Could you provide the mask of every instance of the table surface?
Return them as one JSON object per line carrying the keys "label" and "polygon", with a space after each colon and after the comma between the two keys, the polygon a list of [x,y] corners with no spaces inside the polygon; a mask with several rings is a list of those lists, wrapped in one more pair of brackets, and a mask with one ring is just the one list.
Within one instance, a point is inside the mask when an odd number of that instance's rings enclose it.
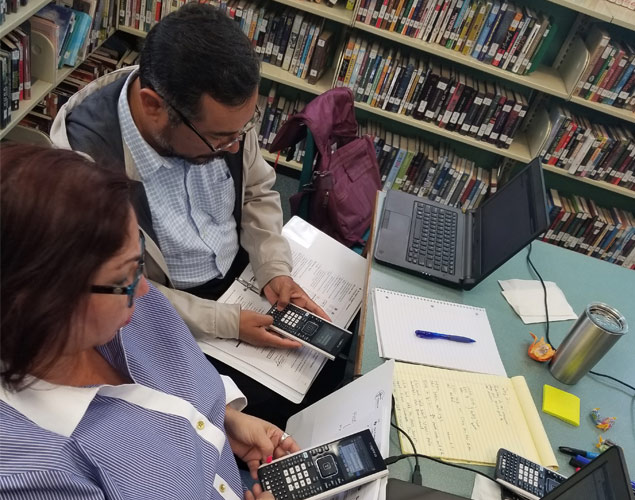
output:
{"label": "table surface", "polygon": [[[370,293],[376,287],[485,308],[508,376],[524,375],[559,464],[561,473],[567,476],[575,471],[568,463],[570,457],[559,452],[557,446],[568,446],[592,451],[600,434],[623,447],[631,477],[635,477],[635,391],[607,379],[587,374],[575,385],[562,384],[551,375],[546,364],[536,362],[527,356],[527,348],[531,341],[530,331],[541,337],[545,331],[545,324],[525,325],[502,296],[498,280],[515,279],[536,279],[526,260],[529,248],[525,248],[472,290],[464,291],[450,288],[380,264],[369,255],[366,297],[362,309],[362,333],[358,354],[359,369],[364,374],[384,362],[378,355],[374,315]],[[617,308],[625,317],[631,329],[597,364],[592,370],[616,377],[631,385],[635,383],[635,271],[589,257],[549,244],[537,241],[532,244],[531,259],[545,281],[554,281],[561,289],[577,315],[591,302],[602,302]],[[469,497],[475,475],[420,458],[424,485]],[[549,384],[577,395],[581,401],[581,421],[579,428],[541,412],[543,384]],[[595,407],[600,407],[600,415],[618,417],[614,427],[603,433],[593,425],[589,413]],[[550,339],[558,347],[576,320],[554,322],[550,323]],[[409,480],[414,460],[406,459],[390,467],[391,476]],[[396,431],[392,428],[390,455],[400,454],[399,442]],[[492,476],[493,467],[473,467]],[[371,236],[370,249],[374,243]]]}

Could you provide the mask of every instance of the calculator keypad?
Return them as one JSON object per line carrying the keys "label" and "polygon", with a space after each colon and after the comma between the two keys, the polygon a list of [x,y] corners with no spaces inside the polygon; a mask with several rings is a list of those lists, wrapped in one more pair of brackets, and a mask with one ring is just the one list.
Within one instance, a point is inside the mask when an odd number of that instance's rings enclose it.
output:
{"label": "calculator keypad", "polygon": [[318,318],[312,317],[303,311],[287,308],[282,311],[278,311],[274,306],[268,313],[274,317],[274,326],[282,329],[292,335],[306,342],[310,342],[311,339],[320,327],[322,321]]}
{"label": "calculator keypad", "polygon": [[319,478],[319,473],[309,457],[309,452],[304,452],[300,454],[280,461],[272,464],[259,470],[259,477],[263,489],[271,491],[276,500],[301,500],[316,495],[324,490]]}
{"label": "calculator keypad", "polygon": [[524,458],[514,454],[503,454],[498,465],[500,477],[509,483],[517,486],[539,497],[544,496],[545,469],[542,467]]}

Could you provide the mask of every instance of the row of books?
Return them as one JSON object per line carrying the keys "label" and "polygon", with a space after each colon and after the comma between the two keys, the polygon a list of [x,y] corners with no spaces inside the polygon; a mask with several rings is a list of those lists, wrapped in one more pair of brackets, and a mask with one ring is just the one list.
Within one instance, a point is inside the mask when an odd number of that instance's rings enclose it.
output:
{"label": "row of books", "polygon": [[0,0],[0,26],[4,23],[7,14],[17,13],[19,7],[27,5],[28,0]]}
{"label": "row of books", "polygon": [[[387,131],[377,122],[364,122],[359,125],[359,135],[368,135],[372,137],[375,145],[383,190],[398,189],[450,205],[460,207],[467,210],[477,207],[487,196],[496,190],[499,169],[487,170],[478,166],[472,161],[459,156],[446,145],[433,145],[418,137],[406,137]],[[272,142],[280,127],[289,116],[303,109],[307,102],[300,97],[292,99],[277,95],[277,88],[274,84],[266,96],[260,94],[258,103],[262,113],[262,120],[259,126],[259,142],[262,149],[267,149]],[[304,157],[305,146],[303,141],[280,153],[283,158],[301,163]]]}
{"label": "row of books", "polygon": [[573,175],[611,183],[635,191],[635,133],[626,126],[613,126],[590,122],[585,116],[573,114],[568,108],[555,104],[550,109],[550,117],[552,128],[541,154],[543,163],[561,168]]}
{"label": "row of books", "polygon": [[633,42],[614,40],[601,26],[593,25],[585,38],[585,44],[589,52],[589,61],[577,85],[577,94],[584,99],[630,110],[635,110],[635,46]]}
{"label": "row of books", "polygon": [[0,42],[0,128],[6,127],[11,121],[12,112],[18,110],[20,102],[31,98],[31,66],[30,25],[28,21],[4,36]]}
{"label": "row of books", "polygon": [[[294,98],[289,98],[279,95],[277,85],[274,84],[267,95],[259,95],[258,106],[262,110],[261,117],[261,122],[258,126],[258,138],[261,149],[267,149],[271,145],[279,129],[288,117],[300,111],[306,106],[307,102],[303,97],[299,95]],[[304,157],[305,146],[303,141],[294,146],[282,151],[279,155],[289,161],[293,161],[301,163]]]}
{"label": "row of books", "polygon": [[[57,56],[57,65],[60,69],[63,65],[74,66],[80,60],[86,56],[90,43],[93,18],[89,13],[66,6],[50,3],[37,12],[31,19],[32,29],[43,34],[51,43]],[[75,0],[79,4],[84,0]],[[92,6],[96,6],[96,2],[92,2]]]}
{"label": "row of books", "polygon": [[616,208],[607,208],[599,206],[592,200],[575,195],[565,195],[551,188],[547,193],[550,216],[552,222],[547,232],[542,236],[542,240],[554,244],[594,257],[635,270],[635,216],[632,212]]}
{"label": "row of books", "polygon": [[433,145],[418,137],[407,137],[381,130],[368,134],[374,137],[383,190],[397,189],[465,210],[476,208],[490,194],[495,191],[497,186],[496,169],[488,170],[476,165],[473,161],[458,155],[445,144]]}
{"label": "row of books", "polygon": [[622,6],[626,8],[631,10],[635,10],[635,0],[608,0],[608,1],[617,5]]}
{"label": "row of books", "polygon": [[74,94],[95,79],[119,68],[127,65],[136,64],[139,53],[133,50],[127,50],[121,55],[116,51],[102,46],[96,50],[80,65],[27,114],[25,118],[19,124],[23,126],[39,130],[48,134],[58,111],[68,100]]}
{"label": "row of books", "polygon": [[360,36],[350,36],[337,72],[336,86],[346,86],[352,89],[356,100],[374,107],[433,123],[442,128],[488,142],[502,148],[509,148],[527,113],[529,106],[528,100],[522,93],[507,88],[496,82],[480,80],[464,73],[446,64],[439,64],[432,60],[421,59],[410,55],[402,55],[399,49],[385,48]]}
{"label": "row of books", "polygon": [[230,17],[235,20],[254,45],[256,51],[264,62],[273,64],[301,79],[307,79],[309,83],[314,84],[321,78],[328,66],[335,48],[335,35],[332,31],[324,29],[324,18],[313,16],[291,8],[284,8],[274,5],[264,5],[233,0],[229,2],[213,2]]}
{"label": "row of books", "polygon": [[556,26],[551,18],[526,6],[517,6],[504,0],[361,0],[356,21],[427,42],[437,44],[485,63],[519,74],[527,74],[535,70],[542,60],[556,32]]}

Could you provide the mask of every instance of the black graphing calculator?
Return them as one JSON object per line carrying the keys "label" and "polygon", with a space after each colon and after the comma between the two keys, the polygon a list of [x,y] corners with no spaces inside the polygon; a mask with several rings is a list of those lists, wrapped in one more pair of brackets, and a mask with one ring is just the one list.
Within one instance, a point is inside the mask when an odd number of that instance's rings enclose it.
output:
{"label": "black graphing calculator", "polygon": [[526,459],[508,450],[502,448],[498,451],[495,475],[496,481],[500,483],[510,490],[524,498],[532,500],[539,500],[567,479],[565,477],[536,463]]}
{"label": "black graphing calculator", "polygon": [[276,500],[317,500],[337,494],[386,475],[388,472],[378,448],[369,430],[365,430],[341,439],[292,454],[261,466],[258,470],[258,476],[263,489],[271,491]]}
{"label": "black graphing calculator", "polygon": [[274,331],[298,341],[307,346],[321,353],[329,359],[333,361],[352,337],[352,333],[333,324],[296,305],[289,303],[283,310],[278,311],[275,305],[266,313],[274,318],[274,322],[269,328]]}

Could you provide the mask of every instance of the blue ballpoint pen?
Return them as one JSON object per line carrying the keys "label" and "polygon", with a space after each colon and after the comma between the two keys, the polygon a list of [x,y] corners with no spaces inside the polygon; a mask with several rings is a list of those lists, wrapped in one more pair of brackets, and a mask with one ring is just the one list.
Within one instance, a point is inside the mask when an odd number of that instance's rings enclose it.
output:
{"label": "blue ballpoint pen", "polygon": [[428,331],[420,330],[415,330],[416,336],[420,338],[437,339],[442,339],[459,342],[466,343],[472,343],[476,341],[470,338],[461,336],[438,333]]}

